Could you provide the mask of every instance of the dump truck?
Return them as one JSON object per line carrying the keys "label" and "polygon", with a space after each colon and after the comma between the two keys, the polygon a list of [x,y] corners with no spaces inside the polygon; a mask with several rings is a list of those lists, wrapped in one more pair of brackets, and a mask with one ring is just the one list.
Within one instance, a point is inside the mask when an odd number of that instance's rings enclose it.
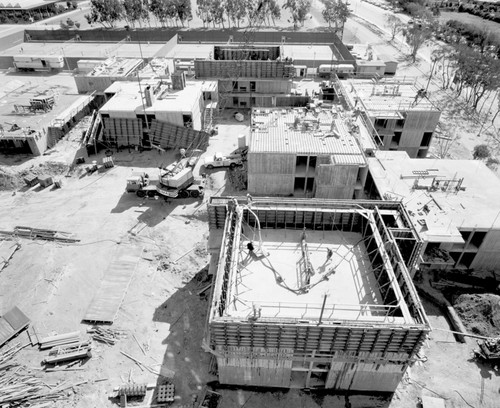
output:
{"label": "dump truck", "polygon": [[225,156],[222,153],[218,152],[215,155],[205,158],[204,164],[205,168],[210,169],[217,167],[228,167],[233,168],[243,164],[243,160],[241,154],[236,154]]}
{"label": "dump truck", "polygon": [[192,168],[186,167],[174,173],[163,169],[160,170],[159,180],[151,180],[146,172],[134,172],[127,180],[126,192],[135,192],[138,197],[152,197],[161,196],[166,199],[171,198],[186,198],[190,197],[197,198],[204,195],[204,182],[200,179],[195,179],[192,172]]}

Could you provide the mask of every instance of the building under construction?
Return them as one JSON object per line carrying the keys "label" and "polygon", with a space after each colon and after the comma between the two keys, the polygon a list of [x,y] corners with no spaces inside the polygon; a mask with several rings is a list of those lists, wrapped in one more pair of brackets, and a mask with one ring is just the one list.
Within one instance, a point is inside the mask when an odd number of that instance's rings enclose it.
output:
{"label": "building under construction", "polygon": [[209,204],[211,270],[215,275],[209,312],[206,345],[217,360],[219,381],[224,384],[293,388],[351,390],[393,392],[416,356],[430,329],[428,321],[410,277],[409,270],[415,268],[421,251],[421,241],[402,205],[398,202],[380,201],[313,200],[254,198],[241,199],[212,197]]}

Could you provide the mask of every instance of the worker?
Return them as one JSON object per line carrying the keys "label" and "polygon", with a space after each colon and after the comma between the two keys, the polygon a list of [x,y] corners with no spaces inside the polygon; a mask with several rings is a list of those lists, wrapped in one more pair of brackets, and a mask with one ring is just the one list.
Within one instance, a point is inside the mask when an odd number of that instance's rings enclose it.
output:
{"label": "worker", "polygon": [[247,203],[250,207],[252,205],[253,199],[251,195],[249,194],[247,194]]}
{"label": "worker", "polygon": [[333,254],[333,249],[331,248],[327,248],[327,261],[328,261],[332,258]]}
{"label": "worker", "polygon": [[255,249],[253,244],[252,241],[248,242],[247,247],[247,248],[250,254],[253,254],[254,249]]}

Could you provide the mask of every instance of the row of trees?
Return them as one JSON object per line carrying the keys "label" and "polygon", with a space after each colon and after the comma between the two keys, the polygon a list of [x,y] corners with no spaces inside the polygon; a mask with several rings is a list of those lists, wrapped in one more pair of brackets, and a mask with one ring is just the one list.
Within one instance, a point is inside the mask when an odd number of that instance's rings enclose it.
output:
{"label": "row of trees", "polygon": [[[223,28],[240,27],[245,24],[249,26],[273,25],[282,18],[282,9],[287,10],[290,16],[288,22],[293,24],[295,28],[302,26],[310,16],[311,0],[286,0],[281,8],[277,0],[197,0],[196,14],[201,20],[204,27],[218,27]],[[184,26],[192,20],[193,14],[190,0],[91,0],[91,6],[90,13],[85,16],[89,24],[97,23],[109,28],[114,27],[118,21],[125,20],[132,27],[148,22],[151,14],[163,26]],[[325,7],[322,13],[324,19],[335,31],[342,31],[345,23],[350,14],[347,2],[340,0],[321,0]]]}
{"label": "row of trees", "polygon": [[180,23],[183,26],[192,19],[192,13],[190,0],[91,0],[90,14],[84,15],[89,24],[97,23],[109,28],[114,28],[117,22],[124,20],[134,28],[136,24],[140,25],[150,21],[150,12],[162,26],[172,25]]}
{"label": "row of trees", "polygon": [[[442,89],[451,89],[458,96],[462,96],[469,107],[477,111],[481,112],[487,100],[496,95],[500,84],[500,63],[495,35],[483,29],[471,29],[468,36],[463,35],[457,30],[446,38],[448,43],[433,50],[431,57],[431,69],[429,82],[437,75],[440,80]],[[415,61],[418,50],[427,40],[431,38],[438,25],[432,16],[424,15],[417,22],[407,27],[395,16],[390,15],[386,19],[386,25],[390,29],[393,39],[399,33],[403,34],[410,49],[410,54]],[[463,29],[462,25],[452,23],[447,27],[459,27]]]}

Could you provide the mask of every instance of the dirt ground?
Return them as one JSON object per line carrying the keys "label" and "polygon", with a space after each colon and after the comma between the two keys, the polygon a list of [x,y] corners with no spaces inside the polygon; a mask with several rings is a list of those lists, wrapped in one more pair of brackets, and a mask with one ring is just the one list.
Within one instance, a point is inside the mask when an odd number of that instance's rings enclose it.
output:
{"label": "dirt ground", "polygon": [[492,294],[463,294],[455,297],[453,304],[462,321],[469,332],[483,336],[496,337],[500,335],[500,296]]}
{"label": "dirt ground", "polygon": [[[122,151],[114,156],[116,164],[114,168],[88,176],[80,168],[64,179],[63,189],[23,188],[21,179],[25,172],[37,172],[66,174],[69,160],[74,156],[77,130],[56,146],[48,155],[37,158],[0,156],[0,174],[7,173],[9,191],[0,191],[0,229],[7,230],[20,225],[71,232],[81,241],[76,244],[58,244],[47,242],[20,240],[21,246],[5,269],[0,272],[0,314],[16,305],[29,316],[41,337],[89,328],[81,321],[102,277],[121,244],[142,248],[143,253],[112,328],[125,329],[127,336],[112,347],[96,343],[93,348],[93,356],[80,371],[44,373],[39,362],[48,354],[27,346],[16,358],[49,384],[56,384],[64,380],[89,382],[68,393],[66,400],[54,406],[83,408],[117,406],[109,397],[113,388],[129,380],[155,384],[169,378],[175,384],[177,397],[173,407],[192,407],[197,405],[207,383],[217,379],[209,373],[210,356],[202,350],[201,343],[205,329],[208,301],[196,293],[207,284],[208,257],[205,249],[208,232],[206,206],[207,196],[240,194],[227,181],[227,171],[222,169],[207,173],[205,200],[175,200],[168,204],[161,200],[141,199],[124,192],[126,178],[135,169],[145,170],[153,176],[158,166],[173,161],[176,153]],[[271,407],[284,408],[349,407],[412,408],[418,406],[418,399],[425,395],[444,398],[446,408],[476,407],[499,408],[500,378],[498,371],[471,359],[475,341],[469,340],[467,344],[457,343],[451,333],[434,330],[422,352],[424,359],[414,365],[394,395],[327,395],[293,390],[217,389],[223,396],[220,408],[252,408]],[[460,139],[448,149],[447,158],[471,158],[472,146],[485,142],[496,147],[495,134],[486,132],[477,137],[477,123],[448,93],[442,95],[451,105],[442,117],[448,127],[460,129]],[[248,129],[248,119],[242,124],[233,120],[229,111],[219,127],[219,134],[212,137],[207,155],[219,151],[228,153],[237,148],[237,136]],[[411,65],[398,48],[381,39],[374,38],[400,57],[400,75],[420,76],[424,82],[429,65],[423,58]],[[448,322],[434,305],[423,301],[433,328],[451,330]],[[163,377],[145,371],[121,354],[121,350],[140,360]],[[356,26],[356,37],[361,41],[373,33]],[[441,98],[436,85],[431,81],[432,98]],[[24,333],[12,341],[26,344],[27,338]],[[443,147],[432,146],[436,156]],[[197,173],[205,171],[198,165]]]}
{"label": "dirt ground", "polygon": [[[47,353],[28,347],[19,354],[18,360],[51,385],[65,380],[89,382],[76,388],[55,406],[85,408],[111,406],[115,403],[109,399],[113,388],[127,381],[155,384],[170,378],[175,385],[177,398],[172,407],[196,407],[207,383],[217,380],[209,373],[210,356],[202,350],[201,344],[205,329],[208,301],[196,293],[208,283],[206,245],[208,233],[206,202],[209,195],[230,195],[236,193],[227,182],[227,170],[221,169],[207,173],[207,195],[204,200],[175,200],[170,203],[152,199],[140,199],[124,192],[126,178],[133,170],[144,169],[154,176],[157,166],[175,160],[176,152],[129,152],[125,150],[114,155],[116,167],[88,176],[78,169],[69,177],[64,177],[63,189],[24,188],[0,192],[0,229],[7,230],[20,225],[71,232],[81,241],[75,244],[20,240],[21,248],[0,275],[0,307],[2,313],[16,304],[29,316],[41,337],[89,328],[81,321],[103,275],[121,244],[139,247],[144,251],[112,328],[125,330],[128,335],[113,346],[94,343],[92,358],[82,366],[85,370],[47,373],[41,371],[41,362]],[[452,334],[435,331],[424,350],[427,361],[416,365],[394,395],[334,395],[310,393],[294,390],[217,389],[223,396],[220,408],[294,407],[367,407],[400,408],[415,407],[421,395],[444,396],[447,408],[466,406],[456,390],[473,406],[497,407],[500,377],[490,368],[468,360],[474,343],[463,345],[455,342]],[[219,151],[228,153],[237,148],[238,135],[248,130],[248,117],[243,124],[232,119],[232,112],[228,112],[219,127],[219,134],[212,137],[206,155]],[[75,149],[69,136],[50,155],[35,159],[36,165],[33,169],[29,160],[8,167],[10,172],[32,170],[51,162],[58,156],[64,165],[65,150]],[[424,303],[433,327],[450,328],[440,311],[430,304]],[[121,354],[121,350],[140,360],[162,376],[141,369]],[[24,333],[12,341],[26,344],[27,338]],[[196,174],[205,170],[198,164]]]}

